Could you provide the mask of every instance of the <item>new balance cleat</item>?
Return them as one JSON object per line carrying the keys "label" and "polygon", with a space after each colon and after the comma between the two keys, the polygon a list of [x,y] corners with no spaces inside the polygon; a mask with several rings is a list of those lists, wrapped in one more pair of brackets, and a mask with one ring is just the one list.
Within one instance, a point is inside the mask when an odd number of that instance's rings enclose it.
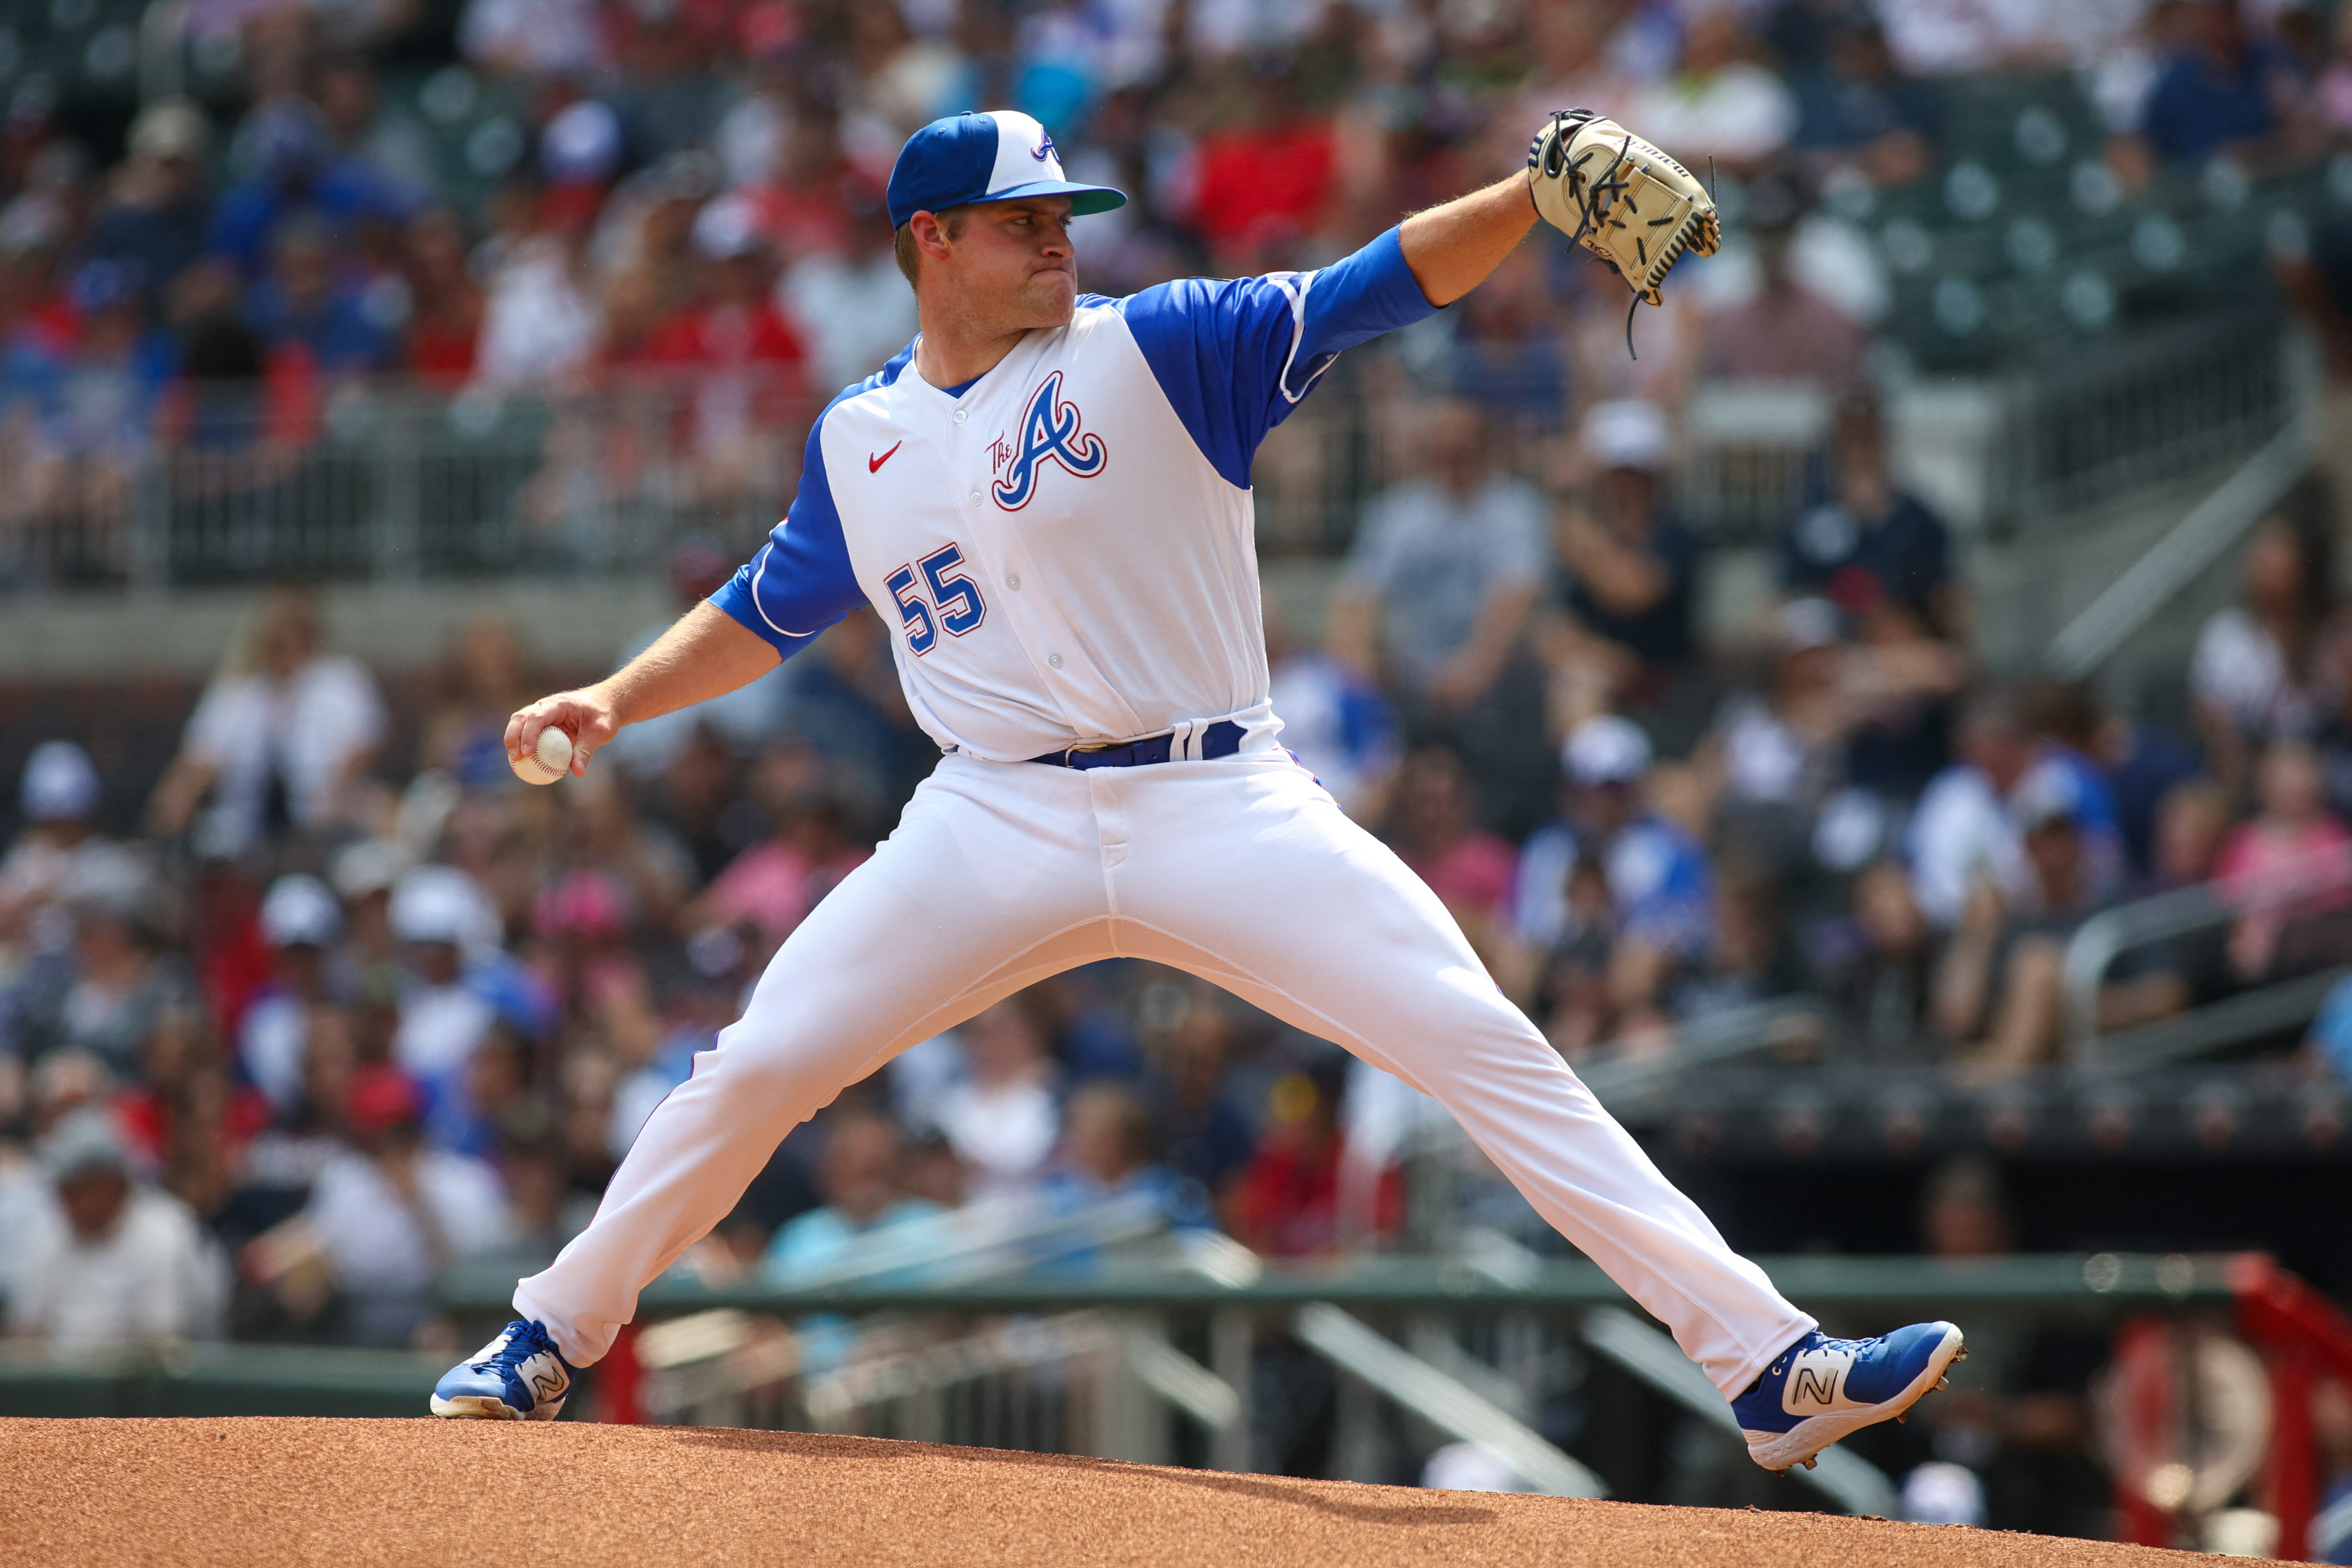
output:
{"label": "new balance cleat", "polygon": [[575,1375],[542,1326],[534,1321],[518,1321],[511,1322],[472,1360],[451,1370],[438,1383],[430,1403],[431,1414],[436,1417],[510,1420],[552,1420],[560,1414]]}
{"label": "new balance cleat", "polygon": [[1753,1460],[1769,1470],[1780,1473],[1798,1464],[1812,1468],[1819,1452],[1861,1428],[1890,1418],[1900,1420],[1925,1394],[1946,1385],[1946,1372],[1967,1354],[1961,1331],[1948,1321],[1913,1325],[1876,1338],[1843,1341],[1811,1332],[1786,1349],[1732,1405]]}

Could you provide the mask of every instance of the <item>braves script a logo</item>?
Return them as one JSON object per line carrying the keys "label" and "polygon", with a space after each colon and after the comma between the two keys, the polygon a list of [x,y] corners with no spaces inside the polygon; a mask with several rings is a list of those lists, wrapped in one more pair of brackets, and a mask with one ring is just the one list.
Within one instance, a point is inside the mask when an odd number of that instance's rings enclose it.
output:
{"label": "braves script a logo", "polygon": [[1021,419],[1017,451],[1001,435],[990,447],[992,470],[998,474],[991,488],[997,504],[1005,510],[1024,509],[1035,493],[1040,468],[1049,459],[1059,462],[1070,474],[1082,479],[1100,475],[1107,463],[1107,446],[1097,435],[1081,432],[1081,413],[1075,404],[1062,400],[1063,373],[1057,370],[1047,376],[1033,395]]}
{"label": "braves script a logo", "polygon": [[1057,148],[1048,132],[1045,132],[1041,126],[1041,139],[1039,143],[1029,151],[1034,158],[1041,162],[1057,157]]}

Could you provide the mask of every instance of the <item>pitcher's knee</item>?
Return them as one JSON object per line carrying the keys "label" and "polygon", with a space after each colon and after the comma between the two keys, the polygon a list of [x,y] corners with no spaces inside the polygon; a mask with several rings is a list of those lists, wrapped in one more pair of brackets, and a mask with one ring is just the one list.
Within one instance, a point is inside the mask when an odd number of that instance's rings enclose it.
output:
{"label": "pitcher's knee", "polygon": [[806,1103],[802,1116],[832,1100],[860,1065],[836,1047],[829,1049],[793,1032],[761,1037],[743,1033],[740,1024],[721,1033],[714,1049],[697,1055],[689,1081],[709,1083],[712,1091],[740,1101],[747,1110],[780,1102]]}
{"label": "pitcher's knee", "polygon": [[1497,995],[1494,1008],[1390,1024],[1368,1040],[1376,1065],[1396,1064],[1391,1070],[1443,1100],[1452,1085],[1492,1083],[1499,1078],[1572,1076],[1564,1060],[1529,1020]]}

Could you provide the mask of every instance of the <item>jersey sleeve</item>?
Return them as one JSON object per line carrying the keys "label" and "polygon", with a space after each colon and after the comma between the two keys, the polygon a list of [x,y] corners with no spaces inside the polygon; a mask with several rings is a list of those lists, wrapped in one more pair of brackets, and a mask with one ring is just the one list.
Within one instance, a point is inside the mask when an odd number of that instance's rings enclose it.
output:
{"label": "jersey sleeve", "polygon": [[863,598],[845,546],[840,517],[832,495],[821,446],[822,415],[809,435],[798,490],[786,516],[772,531],[768,542],[710,598],[710,603],[777,648],[781,658],[789,658],[816,634],[836,623]]}
{"label": "jersey sleeve", "polygon": [[1394,227],[1357,252],[1320,270],[1236,279],[1179,279],[1116,302],[1156,379],[1201,450],[1227,481],[1246,489],[1254,453],[1270,430],[1288,415],[1342,351],[1424,318],[1434,311],[1406,265]]}

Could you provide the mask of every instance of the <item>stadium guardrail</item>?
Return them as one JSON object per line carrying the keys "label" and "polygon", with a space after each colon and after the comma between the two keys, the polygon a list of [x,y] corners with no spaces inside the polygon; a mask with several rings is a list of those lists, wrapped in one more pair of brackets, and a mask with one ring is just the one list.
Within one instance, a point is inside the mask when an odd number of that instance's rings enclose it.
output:
{"label": "stadium guardrail", "polygon": [[[1625,1370],[1731,1444],[1720,1394],[1591,1263],[1536,1256],[1496,1237],[1473,1234],[1457,1257],[1369,1257],[1239,1268],[1235,1247],[936,1283],[835,1279],[802,1288],[666,1278],[646,1290],[639,1309],[646,1327],[614,1358],[629,1367],[673,1324],[768,1323],[772,1333],[808,1335],[811,1324],[856,1322],[882,1337],[898,1406],[878,1434],[1006,1443],[1025,1436],[1003,1417],[1023,1392],[1057,1391],[1024,1435],[1127,1458],[1168,1458],[1170,1411],[1215,1432],[1195,1462],[1246,1468],[1254,1351],[1269,1335],[1287,1335],[1337,1363],[1350,1385],[1388,1397],[1425,1430],[1474,1442],[1545,1489],[1568,1490],[1582,1482],[1531,1448],[1533,1404],[1560,1387],[1562,1358],[1589,1353]],[[2100,1396],[2116,1456],[2118,1510],[2133,1540],[2168,1545],[2190,1529],[2200,1473],[2193,1407],[2138,1411],[2134,1379],[2180,1375],[2224,1335],[2223,1366],[2252,1366],[2262,1387],[2234,1394],[2266,1425],[2245,1481],[2274,1521],[2282,1552],[2299,1552],[2317,1501],[2317,1456],[2305,1408],[2319,1379],[2352,1376],[2352,1317],[2263,1256],[2102,1253],[1968,1258],[1790,1257],[1758,1259],[1782,1291],[1836,1330],[1943,1315],[1972,1327],[2037,1321],[2105,1327],[2116,1334],[2118,1369]],[[1797,1477],[1834,1508],[1888,1513],[1892,1484],[1856,1455]],[[445,1280],[445,1302],[457,1313],[503,1319],[511,1275],[491,1268],[458,1268]],[[769,1379],[769,1420],[823,1428],[787,1391],[774,1358],[748,1374]],[[1340,1424],[1360,1450],[1377,1426],[1360,1405]],[[742,1414],[751,1387],[719,1377],[724,1415]],[[688,1364],[674,1345],[659,1349],[662,1376]],[[933,1376],[908,1376],[908,1356],[929,1357]],[[882,1414],[887,1397],[831,1405]],[[709,1345],[751,1342],[695,1326]]]}
{"label": "stadium guardrail", "polygon": [[2056,679],[2070,682],[2086,679],[2179,593],[2232,546],[2310,470],[2310,433],[2305,421],[2292,420],[2117,578],[2053,638],[2043,660]]}
{"label": "stadium guardrail", "polygon": [[[921,1285],[900,1277],[838,1278],[798,1289],[666,1277],[645,1293],[638,1323],[590,1374],[589,1398],[566,1416],[846,1430],[1249,1469],[1261,1459],[1250,1445],[1255,1354],[1272,1337],[1300,1344],[1341,1373],[1341,1467],[1386,1464],[1364,1398],[1390,1400],[1414,1431],[1476,1445],[1538,1489],[1597,1496],[1600,1478],[1537,1433],[1535,1408],[1583,1356],[1610,1362],[1731,1443],[1719,1394],[1595,1268],[1475,1236],[1463,1257],[1371,1257],[1249,1267],[1233,1243]],[[2040,1321],[2112,1329],[2122,1378],[2171,1375],[2218,1332],[2264,1386],[2235,1394],[2267,1423],[2250,1489],[2277,1521],[2279,1551],[2295,1556],[2317,1502],[2317,1457],[2305,1408],[2319,1380],[2352,1377],[2352,1317],[2261,1255],[2102,1254],[1957,1259],[1795,1257],[1759,1259],[1782,1291],[1835,1328],[1946,1315],[1971,1327]],[[446,1356],[328,1347],[198,1344],[123,1355],[50,1354],[23,1344],[0,1348],[0,1414],[14,1415],[418,1415]],[[2197,1453],[2171,1454],[2194,1413],[2174,1408],[2119,1449],[2118,1507],[2135,1539],[2166,1544],[2183,1530]],[[508,1315],[512,1268],[488,1262],[461,1266],[444,1279],[444,1306],[469,1330]],[[1797,1479],[1832,1507],[1889,1512],[1888,1479],[1851,1454]]]}
{"label": "stadium guardrail", "polygon": [[2329,855],[2257,879],[2201,883],[2117,905],[2090,917],[2069,937],[2061,964],[2069,1038],[2077,1054],[2121,1065],[2169,1061],[2259,1037],[2311,1018],[2339,970],[2297,977],[2122,1034],[2103,1037],[2098,1016],[2099,994],[2108,970],[2121,954],[2137,948],[2211,931],[2262,913],[2324,913],[2352,920],[2352,855]]}
{"label": "stadium guardrail", "polygon": [[[0,496],[0,594],[69,589],[154,591],[287,580],[403,583],[509,574],[621,575],[656,568],[689,534],[746,554],[783,511],[796,481],[803,434],[820,403],[803,388],[719,374],[621,380],[572,395],[431,386],[399,377],[351,378],[262,393],[236,385],[173,387],[144,421],[75,450],[21,449],[23,425],[0,433],[0,463],[37,479]],[[2281,320],[2202,317],[2148,337],[2089,345],[2061,367],[1895,387],[1891,399],[1898,459],[1965,528],[1997,520],[2040,528],[2075,510],[2250,453],[2286,425],[2296,395],[2281,365]],[[1347,551],[1364,503],[1414,463],[1419,401],[1337,373],[1261,449],[1254,475],[1262,553],[1327,558]],[[1823,398],[1785,385],[1702,384],[1690,402],[1675,473],[1678,512],[1708,539],[1760,542],[1785,526],[1820,485],[1830,424]],[[1490,426],[1505,466],[1541,475],[1561,437],[1553,415],[1553,424],[1498,418]],[[1944,414],[1955,387],[1979,393],[1957,427]]]}
{"label": "stadium guardrail", "polygon": [[101,1352],[52,1352],[25,1342],[0,1346],[0,1416],[188,1417],[266,1415],[409,1417],[418,1415],[448,1362],[443,1357],[408,1352],[320,1346],[198,1342],[147,1350]]}

